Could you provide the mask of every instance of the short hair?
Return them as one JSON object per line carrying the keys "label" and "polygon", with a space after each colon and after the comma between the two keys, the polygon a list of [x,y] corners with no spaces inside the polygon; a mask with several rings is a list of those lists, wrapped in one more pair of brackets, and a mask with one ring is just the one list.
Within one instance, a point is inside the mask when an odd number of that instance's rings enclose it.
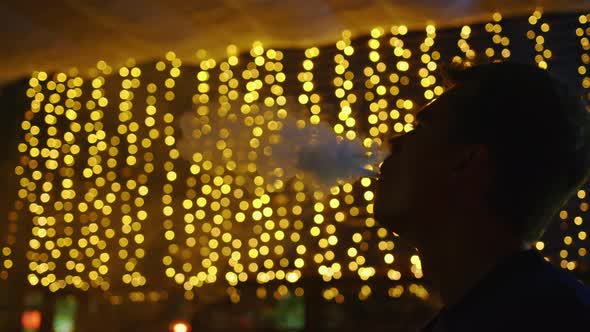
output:
{"label": "short hair", "polygon": [[572,194],[587,180],[590,161],[590,122],[588,110],[580,98],[572,95],[566,85],[550,75],[547,71],[531,65],[505,62],[480,65],[467,68],[446,68],[446,78],[454,84],[454,89],[468,89],[467,97],[457,98],[451,104],[458,106],[452,111],[456,121],[453,135],[468,143],[481,144],[487,147],[490,153],[493,173],[488,198],[491,211],[511,224],[525,242],[538,240],[545,230],[549,222]]}

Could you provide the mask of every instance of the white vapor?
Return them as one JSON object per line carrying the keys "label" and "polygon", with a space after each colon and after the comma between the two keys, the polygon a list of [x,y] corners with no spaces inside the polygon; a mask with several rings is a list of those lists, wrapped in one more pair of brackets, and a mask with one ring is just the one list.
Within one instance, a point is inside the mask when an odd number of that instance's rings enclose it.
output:
{"label": "white vapor", "polygon": [[[289,112],[278,113],[276,107],[249,105],[257,111],[252,114],[243,114],[238,110],[232,113],[219,115],[216,108],[209,106],[201,106],[197,111],[187,112],[181,116],[179,125],[182,132],[182,137],[176,144],[183,158],[189,162],[199,164],[207,160],[214,166],[220,165],[238,175],[253,178],[258,175],[262,176],[265,183],[274,184],[276,189],[280,189],[285,182],[296,176],[309,186],[317,190],[326,190],[342,181],[350,183],[363,176],[377,176],[376,165],[384,159],[385,153],[375,144],[370,148],[364,147],[360,138],[352,140],[344,139],[336,135],[327,123],[312,125],[292,116],[302,106],[289,107],[295,103],[291,103],[284,107]],[[260,136],[260,130],[265,132]]]}

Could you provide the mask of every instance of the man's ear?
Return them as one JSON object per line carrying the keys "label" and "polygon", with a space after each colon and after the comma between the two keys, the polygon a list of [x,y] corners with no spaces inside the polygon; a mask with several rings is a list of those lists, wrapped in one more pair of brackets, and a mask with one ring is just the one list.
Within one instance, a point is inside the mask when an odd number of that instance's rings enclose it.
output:
{"label": "man's ear", "polygon": [[476,144],[468,146],[459,153],[458,153],[456,158],[452,167],[452,173],[454,176],[463,173],[480,173],[483,171],[488,171],[490,166],[490,159],[489,150],[486,146],[479,144]]}

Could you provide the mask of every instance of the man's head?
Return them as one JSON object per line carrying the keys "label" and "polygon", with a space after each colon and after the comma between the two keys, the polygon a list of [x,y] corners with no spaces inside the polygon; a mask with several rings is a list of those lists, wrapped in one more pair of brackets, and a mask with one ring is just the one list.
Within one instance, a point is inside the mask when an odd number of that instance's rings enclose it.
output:
{"label": "man's head", "polygon": [[445,93],[418,113],[416,130],[391,140],[392,153],[381,167],[382,177],[379,182],[374,212],[378,221],[421,245],[450,231],[466,229],[466,234],[485,231],[476,219],[468,223],[454,219],[463,211],[483,214],[507,227],[520,241],[529,242],[538,238],[555,212],[587,177],[590,161],[590,127],[589,116],[578,98],[569,95],[567,89],[544,70],[532,66],[509,63],[495,63],[447,72],[452,85]]}

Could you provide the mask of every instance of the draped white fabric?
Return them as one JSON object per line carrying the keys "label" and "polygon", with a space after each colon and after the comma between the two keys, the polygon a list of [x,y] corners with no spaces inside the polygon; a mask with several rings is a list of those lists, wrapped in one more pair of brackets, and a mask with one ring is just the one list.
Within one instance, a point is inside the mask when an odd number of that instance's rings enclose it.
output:
{"label": "draped white fabric", "polygon": [[115,65],[132,56],[139,62],[162,56],[167,50],[173,50],[184,60],[190,62],[196,50],[204,49],[214,56],[224,54],[226,45],[233,43],[242,48],[247,47],[255,40],[259,40],[269,47],[300,47],[323,44],[334,41],[342,29],[349,29],[355,34],[365,34],[376,25],[406,24],[411,27],[422,27],[429,21],[440,27],[488,20],[492,12],[499,11],[506,17],[530,14],[539,5],[547,12],[568,11],[590,8],[590,0],[502,0],[498,1],[480,0],[418,0],[408,1],[366,0],[211,0],[207,1],[175,0],[81,0],[27,1],[7,0],[0,4],[0,37],[4,44],[0,49],[0,82],[27,76],[34,70],[64,70],[73,66],[83,69],[92,66],[101,58]]}

